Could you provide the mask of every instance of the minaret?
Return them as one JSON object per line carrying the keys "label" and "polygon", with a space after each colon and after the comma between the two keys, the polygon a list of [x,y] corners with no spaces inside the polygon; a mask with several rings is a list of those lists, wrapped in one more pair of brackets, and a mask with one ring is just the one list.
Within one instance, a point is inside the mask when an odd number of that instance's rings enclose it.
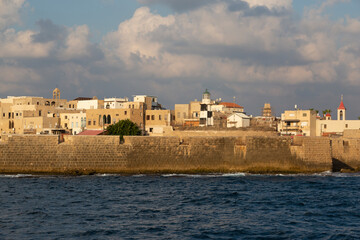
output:
{"label": "minaret", "polygon": [[337,110],[337,120],[346,120],[346,109],[343,102],[343,95],[341,95],[341,101],[339,106]]}

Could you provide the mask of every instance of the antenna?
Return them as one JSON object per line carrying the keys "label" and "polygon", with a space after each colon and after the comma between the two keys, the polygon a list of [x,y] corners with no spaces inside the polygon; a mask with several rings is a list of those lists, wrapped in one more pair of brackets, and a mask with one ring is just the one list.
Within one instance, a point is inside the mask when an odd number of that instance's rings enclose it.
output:
{"label": "antenna", "polygon": [[343,101],[343,93],[341,96],[341,101]]}

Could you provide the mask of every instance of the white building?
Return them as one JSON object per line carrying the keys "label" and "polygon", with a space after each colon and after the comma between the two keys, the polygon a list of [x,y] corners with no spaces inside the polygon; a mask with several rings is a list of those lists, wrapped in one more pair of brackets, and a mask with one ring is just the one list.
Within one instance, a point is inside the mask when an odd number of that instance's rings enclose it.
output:
{"label": "white building", "polygon": [[250,125],[250,117],[242,113],[234,113],[230,115],[229,115],[227,119],[227,127],[229,128],[236,127],[234,128],[249,127]]}
{"label": "white building", "polygon": [[104,101],[104,108],[107,109],[121,109],[125,108],[125,103],[129,101],[127,97],[123,97],[125,98],[105,98]]}
{"label": "white building", "polygon": [[93,100],[82,100],[77,102],[77,109],[81,110],[92,109],[99,109],[103,108],[103,103],[102,105],[101,100],[95,99],[91,99]]}
{"label": "white building", "polygon": [[343,97],[341,97],[341,101],[339,106],[337,110],[337,120],[333,120],[331,119],[331,115],[328,113],[325,118],[326,119],[320,120],[319,118],[316,122],[316,136],[325,136],[331,134],[343,135],[344,130],[356,130],[360,129],[360,120],[347,120],[346,117],[346,109],[343,102]]}

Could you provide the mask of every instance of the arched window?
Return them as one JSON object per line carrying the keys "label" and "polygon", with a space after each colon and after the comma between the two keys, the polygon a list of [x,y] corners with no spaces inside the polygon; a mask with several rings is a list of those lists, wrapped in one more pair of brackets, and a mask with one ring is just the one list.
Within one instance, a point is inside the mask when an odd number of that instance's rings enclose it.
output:
{"label": "arched window", "polygon": [[111,116],[109,114],[107,117],[107,124],[111,124]]}
{"label": "arched window", "polygon": [[10,128],[14,128],[14,121],[12,121],[12,127]]}
{"label": "arched window", "polygon": [[107,119],[105,114],[103,117],[103,124],[106,124],[107,123]]}
{"label": "arched window", "polygon": [[9,122],[9,129],[13,128],[12,127],[12,124],[10,120]]}
{"label": "arched window", "polygon": [[45,104],[45,106],[50,106],[50,102],[48,101],[46,101]]}
{"label": "arched window", "polygon": [[51,104],[51,106],[55,106],[55,101],[52,101]]}

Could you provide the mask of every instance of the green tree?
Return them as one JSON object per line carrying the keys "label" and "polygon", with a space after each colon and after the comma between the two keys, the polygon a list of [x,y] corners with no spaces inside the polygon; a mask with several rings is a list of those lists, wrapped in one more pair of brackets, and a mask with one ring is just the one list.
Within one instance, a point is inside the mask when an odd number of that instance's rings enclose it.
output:
{"label": "green tree", "polygon": [[330,109],[324,109],[326,110],[322,111],[324,117],[327,113],[331,113],[333,111]]}
{"label": "green tree", "polygon": [[123,140],[123,136],[129,136],[140,135],[141,132],[138,126],[133,122],[128,119],[124,120],[121,120],[118,122],[107,127],[107,134],[110,135],[120,135],[121,142]]}
{"label": "green tree", "polygon": [[315,110],[314,108],[310,108],[309,110],[317,112],[315,113],[318,114],[319,112],[319,110]]}

